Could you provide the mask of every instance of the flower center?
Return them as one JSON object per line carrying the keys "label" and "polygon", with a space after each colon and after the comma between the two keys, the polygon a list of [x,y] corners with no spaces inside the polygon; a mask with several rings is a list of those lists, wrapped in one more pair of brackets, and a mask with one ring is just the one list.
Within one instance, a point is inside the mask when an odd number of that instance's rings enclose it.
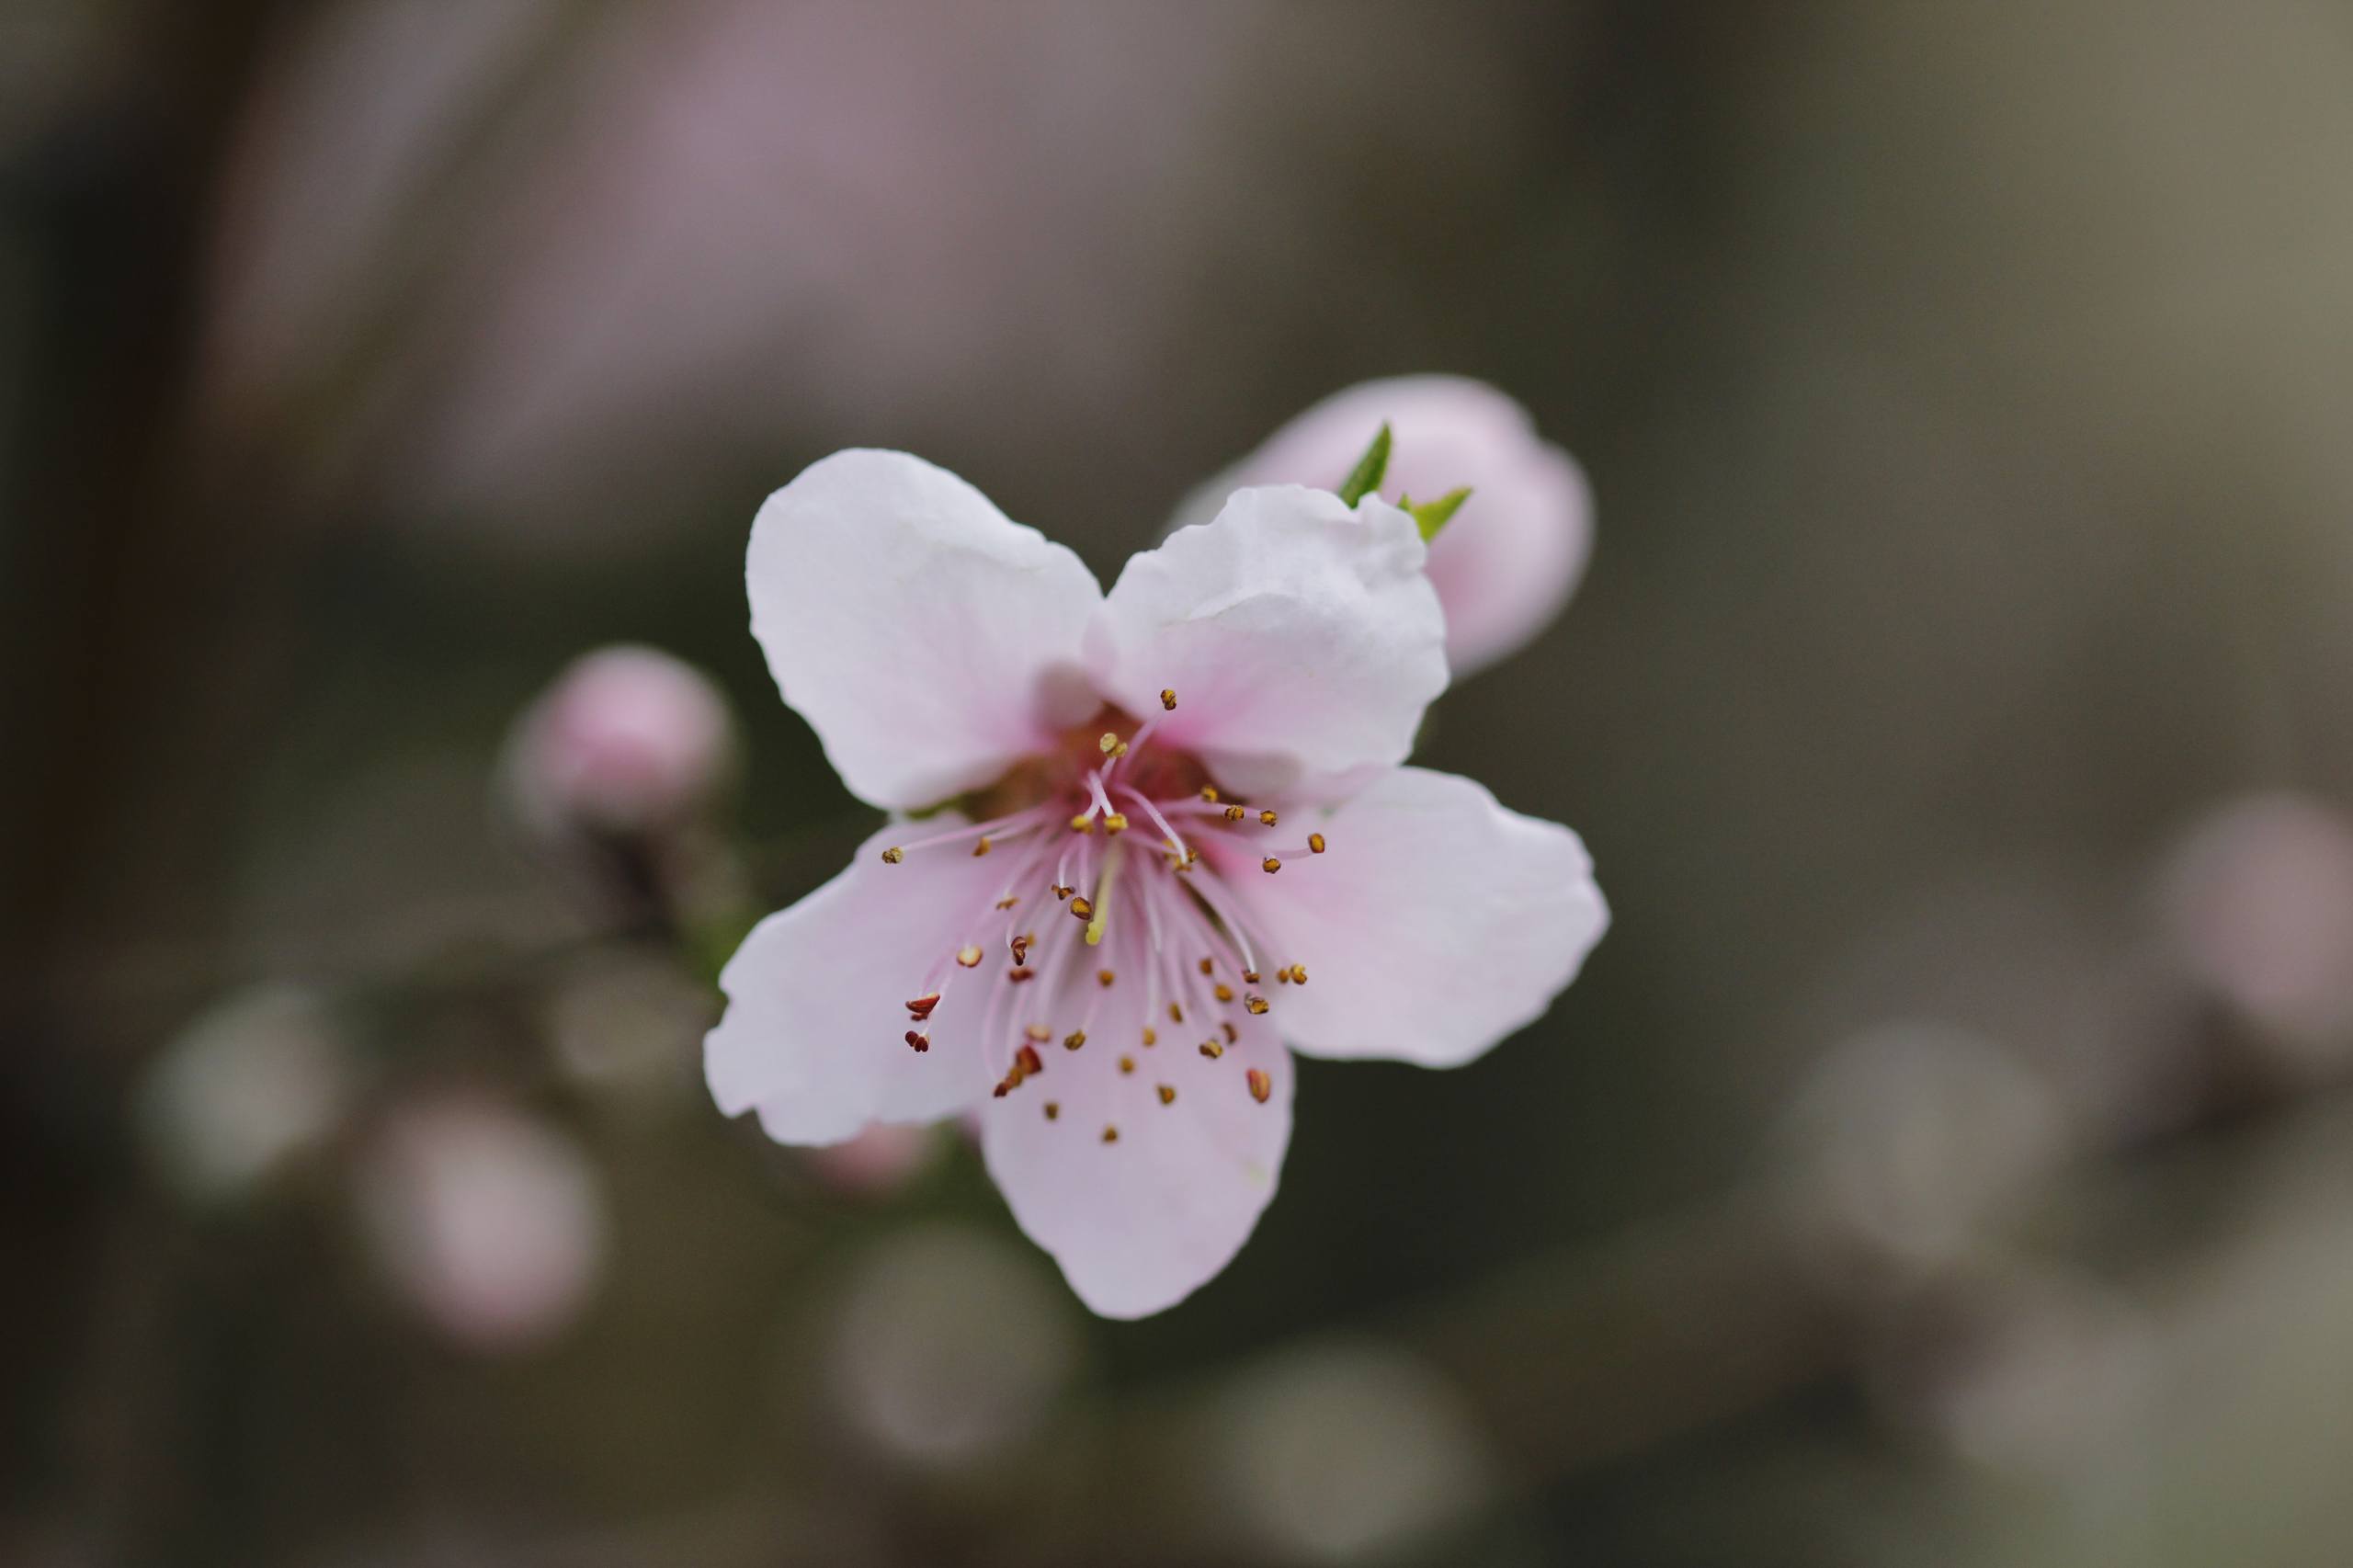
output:
{"label": "flower center", "polygon": [[[1120,1077],[1138,1073],[1134,1051],[1155,1051],[1164,1040],[1215,1063],[1233,1052],[1245,1061],[1236,1090],[1266,1103],[1272,1080],[1248,1058],[1280,1047],[1267,1028],[1251,1026],[1273,1008],[1262,966],[1270,946],[1233,889],[1238,877],[1279,873],[1288,860],[1324,854],[1324,835],[1287,828],[1278,807],[1226,800],[1198,759],[1153,740],[1177,696],[1162,692],[1162,711],[1140,722],[1112,708],[968,801],[974,821],[885,848],[881,858],[894,867],[944,854],[1005,858],[1006,873],[988,900],[966,913],[950,950],[934,955],[911,996],[905,1042],[918,1052],[929,1051],[928,1020],[949,996],[970,985],[982,994],[958,997],[958,1017],[973,1019],[1000,1098],[1047,1071],[1044,1047],[1077,1053],[1109,1029]],[[1178,1092],[1164,1073],[1142,1104],[1175,1105]],[[1307,983],[1305,965],[1288,961],[1271,972],[1275,985]],[[1102,1142],[1118,1143],[1116,1120],[1102,1127]],[[1042,1103],[1047,1120],[1061,1119],[1059,1101]]]}

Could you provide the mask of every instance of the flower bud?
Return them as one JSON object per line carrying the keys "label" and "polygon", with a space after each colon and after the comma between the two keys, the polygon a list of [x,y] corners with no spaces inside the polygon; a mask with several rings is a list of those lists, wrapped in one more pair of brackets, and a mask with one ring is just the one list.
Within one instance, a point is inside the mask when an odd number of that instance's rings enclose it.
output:
{"label": "flower bud", "polygon": [[404,1107],[378,1131],[357,1174],[360,1231],[386,1280],[418,1313],[453,1340],[482,1352],[517,1349],[543,1342],[569,1324],[585,1303],[603,1267],[607,1223],[597,1183],[586,1156],[569,1134],[486,1100],[454,1098]]}
{"label": "flower bud", "polygon": [[142,1079],[136,1097],[136,1126],[150,1164],[164,1184],[197,1205],[233,1201],[290,1160],[331,1135],[355,1096],[355,1074],[348,1051],[325,1001],[304,989],[276,983],[253,987],[225,998],[191,1022],[154,1060]]}
{"label": "flower bud", "polygon": [[1591,545],[1591,495],[1582,471],[1564,451],[1540,439],[1527,411],[1499,390],[1464,377],[1425,375],[1370,381],[1338,392],[1298,415],[1237,464],[1193,493],[1179,508],[1176,526],[1209,521],[1235,488],[1277,483],[1336,489],[1384,420],[1392,429],[1392,449],[1380,494],[1432,502],[1461,485],[1472,494],[1431,543],[1427,570],[1446,613],[1449,665],[1458,679],[1516,651],[1544,630],[1560,612],[1583,574]]}
{"label": "flower bud", "polygon": [[577,659],[517,720],[507,744],[504,779],[510,804],[525,824],[541,832],[632,835],[674,825],[703,809],[731,781],[735,761],[735,738],[731,713],[713,683],[690,665],[652,648],[622,645],[600,650]]}

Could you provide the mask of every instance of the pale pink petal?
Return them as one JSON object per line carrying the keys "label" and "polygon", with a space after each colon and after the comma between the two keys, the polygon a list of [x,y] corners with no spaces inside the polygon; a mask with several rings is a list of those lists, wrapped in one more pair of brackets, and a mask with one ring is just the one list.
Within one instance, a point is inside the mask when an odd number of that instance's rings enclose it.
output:
{"label": "pale pink petal", "polygon": [[1384,420],[1392,426],[1394,449],[1381,492],[1427,501],[1466,484],[1475,492],[1430,546],[1427,570],[1445,610],[1449,660],[1457,679],[1506,656],[1543,631],[1559,613],[1583,574],[1592,542],[1592,500],[1585,474],[1566,452],[1540,438],[1527,410],[1499,390],[1473,379],[1420,374],[1359,383],[1319,402],[1286,424],[1254,452],[1188,497],[1177,513],[1180,524],[1208,519],[1239,486],[1291,483],[1333,488],[1340,484]]}
{"label": "pale pink petal", "polygon": [[[853,1137],[870,1121],[926,1123],[967,1108],[989,1085],[976,1032],[991,965],[1002,960],[984,935],[1009,864],[1006,855],[975,858],[959,846],[914,851],[898,866],[881,860],[882,848],[954,825],[959,819],[947,815],[888,827],[863,845],[850,867],[795,904],[767,918],[747,937],[720,977],[729,1006],[705,1041],[706,1080],[720,1108],[730,1115],[755,1108],[770,1137],[790,1143],[833,1143]],[[926,1021],[913,1020],[905,1005],[930,985],[946,993]],[[986,949],[983,966],[967,971],[953,957],[967,943]],[[918,1054],[903,1038],[911,1027],[927,1035],[931,1049]]]}
{"label": "pale pink petal", "polygon": [[1228,877],[1268,947],[1269,965],[1305,964],[1307,985],[1277,985],[1269,994],[1282,1036],[1302,1052],[1336,1058],[1394,1058],[1429,1066],[1461,1065],[1537,1017],[1574,977],[1609,918],[1581,840],[1565,827],[1510,812],[1472,779],[1417,768],[1400,768],[1326,815],[1290,812],[1301,833],[1321,832],[1326,852],[1291,857],[1271,877],[1239,869]]}
{"label": "pale pink petal", "polygon": [[[1199,1054],[1199,1037],[1219,1031],[1202,1019],[1187,1029],[1160,1019],[1156,1046],[1142,1047],[1142,1010],[1131,995],[1118,1025],[1100,1022],[1077,1052],[1052,1042],[1040,1051],[1044,1071],[1003,1097],[983,1101],[980,1130],[987,1167],[1026,1234],[1055,1257],[1074,1292],[1100,1316],[1134,1319],[1169,1308],[1219,1273],[1243,1246],[1275,1190],[1290,1134],[1292,1078],[1290,1057],[1270,1029],[1236,1009],[1239,1039],[1215,1061]],[[1255,1098],[1250,1073],[1263,1073],[1267,1099]],[[1161,1102],[1163,1086],[1176,1091],[1174,1101]]]}
{"label": "pale pink petal", "polygon": [[817,461],[766,501],[755,522],[745,570],[754,629],[786,700],[811,723],[849,790],[884,808],[917,810],[992,780],[1092,707],[1074,668],[1082,632],[1101,595],[1093,576],[1070,551],[1008,519],[973,487],[942,469],[904,453],[854,449]]}
{"label": "pale pink petal", "polygon": [[1422,568],[1426,552],[1413,519],[1375,498],[1353,511],[1329,492],[1281,486],[1236,492],[1211,523],[1183,529],[1131,560],[1086,632],[1089,670],[1104,694],[1137,716],[1159,712],[1163,689],[1177,692],[1179,705],[1159,732],[1163,743],[1192,750],[1231,789],[1251,794],[1297,788],[1312,793],[1339,790],[1407,756],[1425,709],[1446,687],[1442,612]]}

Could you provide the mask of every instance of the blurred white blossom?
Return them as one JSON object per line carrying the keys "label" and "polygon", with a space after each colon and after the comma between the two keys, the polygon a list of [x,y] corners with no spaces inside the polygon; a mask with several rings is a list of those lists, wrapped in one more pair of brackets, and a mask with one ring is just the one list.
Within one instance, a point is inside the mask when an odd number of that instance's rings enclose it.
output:
{"label": "blurred white blossom", "polygon": [[2072,1136],[2062,1100],[2052,1085],[2001,1047],[1969,1031],[1927,1019],[1888,1023],[1852,1038],[1823,1057],[1800,1088],[1779,1131],[1786,1200],[1799,1231],[1834,1264],[1893,1265],[1900,1271],[1927,1270],[1961,1260],[2068,1153]]}
{"label": "blurred white blossom", "polygon": [[225,1200],[241,1193],[283,1161],[329,1136],[349,1106],[355,1088],[355,1068],[324,1000],[301,987],[272,983],[232,994],[193,1020],[151,1063],[137,1091],[136,1122],[150,1162],[165,1183],[183,1197],[200,1203]]}
{"label": "blurred white blossom", "polygon": [[1077,1366],[1078,1349],[1069,1299],[1051,1284],[1033,1259],[982,1231],[941,1224],[893,1233],[859,1260],[836,1308],[828,1367],[841,1412],[864,1437],[885,1452],[919,1468],[942,1468],[969,1463],[1029,1435]]}
{"label": "blurred white blossom", "polygon": [[1248,1371],[1221,1410],[1204,1446],[1221,1469],[1214,1494],[1231,1500],[1255,1546],[1278,1560],[1335,1564],[1361,1562],[1428,1541],[1430,1535],[1470,1513],[1489,1496],[1494,1483],[1483,1437],[1460,1393],[1432,1369],[1400,1348],[1372,1341],[1336,1341],[1304,1347]]}

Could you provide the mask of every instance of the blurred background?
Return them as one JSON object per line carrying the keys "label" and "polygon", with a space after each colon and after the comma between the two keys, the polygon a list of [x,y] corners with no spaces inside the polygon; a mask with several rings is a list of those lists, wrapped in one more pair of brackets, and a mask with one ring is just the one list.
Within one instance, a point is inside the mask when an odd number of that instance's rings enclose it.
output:
{"label": "blurred background", "polygon": [[[2353,12],[2318,0],[2052,0],[2040,5],[1252,4],[11,0],[0,27],[0,1562],[15,1564],[2295,1564],[2345,1561],[2353,1533]],[[1112,574],[1194,484],[1342,384],[1430,369],[1498,383],[1586,465],[1597,500],[1593,565],[1563,619],[1438,709],[1422,756],[1585,833],[1618,922],[1552,1015],[1464,1071],[1307,1064],[1284,1188],[1238,1262],[1180,1309],[1134,1325],[1090,1319],[1017,1230],[954,1128],[796,1152],[719,1118],[699,1083],[715,967],[748,920],[827,878],[870,826],[764,675],[740,585],[753,509],[806,461],[852,443],[923,452]]]}

